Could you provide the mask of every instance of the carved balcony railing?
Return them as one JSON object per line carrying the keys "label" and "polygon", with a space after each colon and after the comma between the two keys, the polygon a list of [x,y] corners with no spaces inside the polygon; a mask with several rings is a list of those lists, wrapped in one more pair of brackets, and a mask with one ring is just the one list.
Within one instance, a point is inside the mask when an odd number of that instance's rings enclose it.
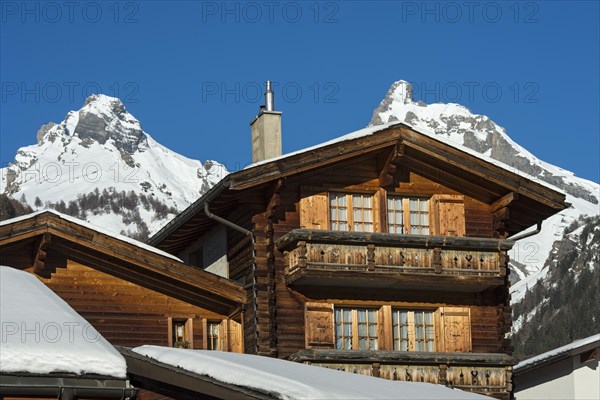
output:
{"label": "carved balcony railing", "polygon": [[[341,285],[339,279],[347,280],[368,280],[370,287],[394,286],[398,287],[421,283],[423,287],[430,287],[432,276],[438,284],[454,283],[465,286],[472,286],[476,290],[481,290],[491,286],[503,284],[508,260],[507,252],[513,245],[512,241],[482,238],[439,236],[410,235],[295,229],[276,241],[277,248],[284,253],[286,261],[285,272],[287,284],[330,284]],[[382,277],[387,283],[377,282]]]}
{"label": "carved balcony railing", "polygon": [[291,355],[289,359],[293,361],[359,374],[378,377],[391,380],[421,382],[444,385],[501,399],[508,399],[512,390],[512,366],[515,362],[514,358],[506,354],[490,353],[460,353],[376,351],[330,350],[313,349],[311,350],[301,350]]}

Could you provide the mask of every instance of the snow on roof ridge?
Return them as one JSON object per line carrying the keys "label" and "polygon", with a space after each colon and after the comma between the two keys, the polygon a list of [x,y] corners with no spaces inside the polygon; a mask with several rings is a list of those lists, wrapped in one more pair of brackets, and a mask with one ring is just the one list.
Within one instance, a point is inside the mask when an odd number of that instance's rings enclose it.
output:
{"label": "snow on roof ridge", "polygon": [[462,145],[446,140],[442,137],[434,132],[427,132],[421,128],[416,128],[405,122],[392,121],[381,125],[375,125],[345,134],[341,136],[322,143],[275,157],[250,164],[243,169],[248,169],[271,162],[281,160],[292,156],[324,147],[341,142],[368,136],[396,125],[405,125],[416,132],[422,134],[442,143],[469,154],[512,173],[523,177],[562,194],[567,195],[563,190],[551,184],[508,165],[500,161]]}
{"label": "snow on roof ridge", "polygon": [[564,353],[566,353],[577,348],[590,344],[596,341],[600,341],[600,333],[582,339],[576,340],[566,345],[550,350],[546,352],[522,361],[513,367],[514,370],[523,368],[525,367]]}
{"label": "snow on roof ridge", "polygon": [[3,329],[0,356],[0,370],[4,373],[21,373],[40,374],[57,373],[92,374],[120,378],[126,378],[126,362],[123,356],[87,321],[68,304],[32,274],[9,266],[0,265],[0,318]]}
{"label": "snow on roof ridge", "polygon": [[159,255],[170,258],[179,262],[183,262],[180,258],[147,244],[120,234],[86,221],[59,212],[51,209],[45,209],[43,210],[39,210],[32,213],[6,220],[0,221],[0,226],[8,225],[14,223],[29,219],[45,213],[50,213],[60,218],[76,224],[96,231],[119,240],[136,246],[152,252]]}

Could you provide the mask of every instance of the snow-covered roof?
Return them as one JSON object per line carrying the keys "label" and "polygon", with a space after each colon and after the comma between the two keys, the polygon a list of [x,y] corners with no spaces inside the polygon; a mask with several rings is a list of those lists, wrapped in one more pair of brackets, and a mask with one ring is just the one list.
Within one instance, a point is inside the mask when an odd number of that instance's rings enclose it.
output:
{"label": "snow-covered roof", "polygon": [[206,376],[221,382],[262,392],[279,399],[293,400],[310,399],[392,399],[396,400],[407,399],[489,399],[488,397],[459,390],[452,389],[439,385],[424,383],[393,381],[320,367],[312,366],[274,358],[252,355],[215,351],[178,349],[155,346],[143,346],[132,349],[137,353],[196,374]]}
{"label": "snow-covered roof", "polygon": [[6,220],[0,221],[0,226],[7,225],[33,218],[44,213],[49,213],[80,226],[90,229],[124,242],[137,246],[146,250],[177,261],[182,262],[182,260],[175,256],[147,244],[109,230],[83,220],[49,209],[44,210],[40,210],[32,213]]}
{"label": "snow-covered roof", "polygon": [[0,266],[0,318],[2,326],[2,336],[0,346],[0,373],[17,373],[46,374],[56,372],[78,374],[98,374],[104,376],[126,378],[126,362],[117,350],[105,339],[81,316],[32,274],[6,266]]}
{"label": "snow-covered roof", "polygon": [[600,347],[600,333],[583,339],[577,340],[571,343],[554,349],[522,361],[513,367],[516,373],[519,370],[531,366],[535,364],[539,364],[550,359],[557,357],[564,354],[573,352],[580,348],[594,343],[595,341]]}
{"label": "snow-covered roof", "polygon": [[370,126],[341,136],[319,144],[272,158],[264,160],[249,165],[243,169],[250,169],[257,166],[280,160],[310,151],[342,142],[356,139],[372,135],[376,133],[395,126],[404,125],[417,132],[437,141],[464,152],[512,173],[523,177],[562,194],[566,194],[563,190],[540,179],[523,172],[491,157],[459,144],[447,138],[437,134],[432,129],[428,129],[424,127],[414,128],[405,122],[401,123],[396,121],[378,125]]}

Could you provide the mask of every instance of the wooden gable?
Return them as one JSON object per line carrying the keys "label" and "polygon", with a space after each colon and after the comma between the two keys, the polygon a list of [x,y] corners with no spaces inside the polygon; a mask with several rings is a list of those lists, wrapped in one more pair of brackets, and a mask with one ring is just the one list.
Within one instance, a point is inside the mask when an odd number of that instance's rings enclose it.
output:
{"label": "wooden gable", "polygon": [[[480,235],[489,237],[491,231],[503,237],[510,236],[542,221],[565,207],[565,195],[524,176],[516,170],[512,170],[419,132],[403,124],[397,124],[379,129],[372,128],[372,133],[332,143],[257,164],[227,176],[216,186],[149,240],[151,244],[175,254],[215,224],[202,213],[203,203],[210,203],[217,215],[226,216],[250,202],[254,210],[260,212],[261,207],[266,207],[263,191],[277,180],[286,179],[286,184],[299,182],[310,191],[316,176],[329,185],[352,186],[349,181],[361,182],[369,186],[368,190],[384,189],[389,191],[391,187],[403,190],[403,181],[408,171],[448,189],[444,194],[464,195],[465,231],[466,236]],[[476,218],[492,212],[492,230],[487,220],[470,223],[469,218]],[[441,227],[451,234],[461,233],[463,227]],[[315,198],[309,201],[316,201],[315,208],[323,208],[323,197]],[[445,201],[444,214],[450,206],[458,213],[456,201],[453,207]],[[309,224],[323,226],[324,222],[320,217]],[[411,187],[409,193],[417,193],[419,188]],[[350,189],[361,190],[358,186]],[[302,199],[309,197],[303,194]]]}
{"label": "wooden gable", "polygon": [[224,316],[239,314],[247,296],[242,287],[237,283],[187,265],[173,258],[95,230],[85,225],[80,225],[53,212],[45,212],[28,218],[22,217],[11,223],[4,222],[0,227],[0,253],[4,263],[17,268],[26,269],[48,279],[58,268],[66,268],[68,260],[81,264],[123,280],[191,304]]}

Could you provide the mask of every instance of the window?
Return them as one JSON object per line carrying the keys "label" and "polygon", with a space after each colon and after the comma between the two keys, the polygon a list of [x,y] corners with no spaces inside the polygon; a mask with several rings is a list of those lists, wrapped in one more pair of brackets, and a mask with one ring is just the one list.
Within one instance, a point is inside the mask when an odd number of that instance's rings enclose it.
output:
{"label": "window", "polygon": [[219,332],[220,322],[207,322],[207,350],[219,350]]}
{"label": "window", "polygon": [[332,230],[363,232],[373,232],[373,197],[369,194],[357,194],[331,193],[329,197],[330,215],[330,226]]}
{"label": "window", "polygon": [[435,351],[435,337],[434,314],[432,311],[421,311],[423,310],[414,311],[395,309],[392,313],[393,335],[393,342],[394,350],[401,351],[426,351],[430,352]]}
{"label": "window", "polygon": [[429,222],[429,200],[424,198],[404,198],[392,195],[387,198],[388,233],[430,235]]}
{"label": "window", "polygon": [[388,225],[388,232],[391,233],[404,234],[404,222],[403,203],[403,199],[399,197],[388,197],[387,201]]}
{"label": "window", "polygon": [[348,231],[347,201],[346,196],[347,195],[343,194],[334,193],[330,195],[330,213],[331,229],[333,230]]}
{"label": "window", "polygon": [[185,348],[192,348],[191,331],[191,319],[179,319],[169,318],[169,334],[170,346],[174,347]]}
{"label": "window", "polygon": [[352,197],[353,221],[353,231],[358,232],[373,232],[373,211],[372,198],[370,195],[362,194],[354,194]]}
{"label": "window", "polygon": [[369,309],[336,308],[334,316],[335,320],[335,337],[336,349],[345,350],[378,350],[378,331],[377,310]]}
{"label": "window", "polygon": [[417,198],[409,198],[410,228],[410,234],[414,234],[429,235],[429,202],[427,199]]}

